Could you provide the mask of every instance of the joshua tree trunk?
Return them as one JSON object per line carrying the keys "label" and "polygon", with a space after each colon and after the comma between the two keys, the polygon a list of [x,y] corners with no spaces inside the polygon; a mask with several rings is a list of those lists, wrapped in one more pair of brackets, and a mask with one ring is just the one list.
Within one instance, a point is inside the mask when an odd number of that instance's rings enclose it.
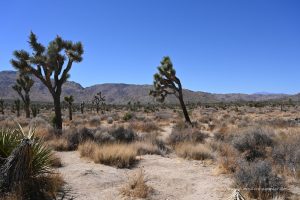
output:
{"label": "joshua tree trunk", "polygon": [[69,119],[71,122],[72,118],[72,105],[70,105],[68,106],[69,112]]}
{"label": "joshua tree trunk", "polygon": [[26,94],[25,97],[25,102],[24,107],[25,105],[26,118],[30,118],[30,99],[29,94]]}
{"label": "joshua tree trunk", "polygon": [[192,124],[192,123],[189,116],[186,106],[183,99],[182,90],[180,90],[179,93],[179,98],[178,96],[180,103],[185,119],[185,121],[190,124]]}
{"label": "joshua tree trunk", "polygon": [[53,94],[54,103],[55,117],[54,123],[54,127],[59,130],[62,130],[62,122],[61,105],[60,96],[60,92],[58,92]]}

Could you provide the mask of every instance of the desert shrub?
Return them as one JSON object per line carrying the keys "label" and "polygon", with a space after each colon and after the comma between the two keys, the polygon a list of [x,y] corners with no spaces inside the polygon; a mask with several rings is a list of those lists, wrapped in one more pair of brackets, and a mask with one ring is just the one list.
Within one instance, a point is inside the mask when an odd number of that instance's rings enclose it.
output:
{"label": "desert shrub", "polygon": [[194,142],[196,143],[203,142],[207,135],[201,132],[195,128],[190,127],[186,128],[180,129],[174,127],[168,139],[169,143],[173,145],[183,142]]}
{"label": "desert shrub", "polygon": [[92,131],[89,129],[84,127],[82,128],[72,128],[65,130],[64,136],[67,140],[70,146],[70,149],[73,150],[77,148],[79,144],[84,142],[88,140],[94,140],[94,135]]}
{"label": "desert shrub", "polygon": [[119,143],[107,144],[99,145],[93,142],[89,141],[79,145],[78,149],[81,155],[82,156],[91,158],[95,163],[99,163],[107,165],[114,166],[120,168],[129,168],[133,166],[137,161],[136,159],[137,153],[137,149],[131,144],[117,144]]}
{"label": "desert shrub", "polygon": [[162,155],[164,154],[163,150],[162,150],[155,144],[154,144],[150,141],[144,142],[146,141],[138,141],[133,144],[137,150],[137,154],[140,155],[153,154]]}
{"label": "desert shrub", "polygon": [[133,130],[144,132],[147,132],[148,133],[161,130],[154,122],[138,122],[134,121],[136,122],[132,122],[129,124],[129,128]]}
{"label": "desert shrub", "polygon": [[202,144],[198,144],[188,143],[184,142],[186,143],[181,143],[176,145],[175,147],[175,151],[178,156],[181,157],[189,159],[200,160],[212,159],[213,157],[209,148],[206,146]]}
{"label": "desert shrub", "polygon": [[246,188],[251,198],[268,199],[284,193],[284,189],[285,185],[284,180],[279,177],[275,174],[273,174],[271,164],[265,161],[260,161],[253,163],[249,163],[244,161],[239,163],[239,167],[237,171],[234,176],[236,185],[242,188]]}
{"label": "desert shrub", "polygon": [[54,150],[59,151],[69,151],[73,150],[73,146],[70,144],[68,140],[62,137],[56,137],[51,140],[47,141],[48,146]]}
{"label": "desert shrub", "polygon": [[113,119],[112,117],[108,117],[107,119],[107,123],[110,124],[112,124],[114,120]]}
{"label": "desert shrub", "polygon": [[128,112],[124,114],[123,119],[124,121],[128,121],[132,119],[132,118],[135,116],[131,113]]}
{"label": "desert shrub", "polygon": [[99,130],[101,129],[97,130],[94,134],[94,141],[98,143],[102,143],[113,142],[117,140],[106,130]]}
{"label": "desert shrub", "polygon": [[134,132],[130,129],[126,129],[123,127],[119,127],[110,131],[109,132],[110,135],[114,138],[115,138],[116,141],[121,142],[132,142],[137,136],[135,132]]}
{"label": "desert shrub", "polygon": [[257,158],[265,157],[266,151],[266,147],[271,147],[275,144],[274,143],[273,139],[270,137],[270,133],[266,129],[258,128],[253,128],[246,130],[246,132],[239,133],[233,140],[233,145],[237,150],[241,152],[246,160],[251,161],[255,160]]}
{"label": "desert shrub", "polygon": [[32,118],[30,121],[29,126],[34,127],[38,127],[42,126],[43,127],[47,127],[49,124],[46,120],[40,117],[34,117],[36,118]]}
{"label": "desert shrub", "polygon": [[218,152],[218,157],[217,161],[218,165],[218,169],[219,173],[234,173],[236,170],[237,164],[239,157],[239,155],[237,151],[232,145],[226,143],[220,142],[218,142],[215,144]]}
{"label": "desert shrub", "polygon": [[147,185],[147,181],[149,181],[146,179],[144,171],[141,169],[131,177],[129,177],[129,181],[128,182],[122,189],[121,187],[121,191],[120,191],[122,195],[135,198],[147,198],[149,195],[152,189],[152,188]]}
{"label": "desert shrub", "polygon": [[294,176],[300,178],[300,151],[299,147],[300,143],[300,137],[298,136],[299,137],[290,136],[287,140],[281,141],[275,146],[274,147],[272,151],[272,158],[277,167],[279,167],[280,171],[283,172],[288,172],[292,174]]}
{"label": "desert shrub", "polygon": [[50,166],[54,168],[58,168],[63,166],[62,163],[61,159],[59,158],[61,157],[59,157],[54,154],[52,154],[50,164]]}
{"label": "desert shrub", "polygon": [[91,126],[95,127],[100,125],[101,123],[101,118],[97,116],[94,116],[90,118],[88,122],[90,126]]}

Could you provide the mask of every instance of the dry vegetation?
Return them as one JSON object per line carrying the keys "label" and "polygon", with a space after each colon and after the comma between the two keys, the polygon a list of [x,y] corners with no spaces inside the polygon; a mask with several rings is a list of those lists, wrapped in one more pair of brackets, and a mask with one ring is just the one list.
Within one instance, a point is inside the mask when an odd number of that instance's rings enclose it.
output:
{"label": "dry vegetation", "polygon": [[[104,113],[91,117],[94,112],[88,110],[84,115],[75,111],[72,122],[65,118],[62,136],[57,136],[51,125],[50,110],[44,110],[35,118],[29,120],[22,117],[16,119],[10,115],[0,118],[0,127],[15,127],[14,120],[26,126],[36,126],[37,137],[45,139],[47,145],[56,151],[78,151],[83,159],[91,160],[95,163],[134,171],[146,154],[154,154],[167,157],[171,159],[176,158],[185,159],[189,162],[208,160],[215,169],[216,177],[225,174],[231,178],[234,184],[226,187],[239,188],[242,194],[248,198],[261,199],[299,199],[300,169],[300,123],[298,119],[299,107],[287,107],[285,111],[281,111],[280,107],[264,106],[266,107],[234,106],[220,107],[216,106],[204,107],[190,109],[191,118],[196,122],[192,128],[181,121],[181,115],[177,108],[162,108],[158,111],[150,111],[143,108],[133,111],[127,108],[112,109]],[[124,183],[120,193],[131,198],[145,198],[151,196],[151,191],[155,191],[155,186],[147,184],[146,171],[141,170]],[[49,191],[57,191],[63,182],[57,174],[49,184]],[[63,167],[63,161],[55,156],[51,167]],[[19,199],[14,197],[17,193],[6,197],[6,199]]]}

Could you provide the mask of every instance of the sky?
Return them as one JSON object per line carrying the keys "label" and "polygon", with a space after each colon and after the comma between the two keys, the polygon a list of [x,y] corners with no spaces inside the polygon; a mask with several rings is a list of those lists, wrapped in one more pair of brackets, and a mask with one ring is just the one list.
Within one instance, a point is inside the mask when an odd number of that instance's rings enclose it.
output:
{"label": "sky", "polygon": [[39,41],[46,45],[59,34],[65,40],[82,41],[85,50],[82,63],[72,65],[70,80],[78,82],[85,87],[100,83],[152,84],[154,75],[163,56],[170,56],[177,73],[184,87],[196,91],[202,91],[216,93],[251,93],[262,92],[294,94],[300,92],[300,0],[295,0],[83,0],[1,0],[0,5],[0,70],[13,70],[10,61],[13,51],[21,49],[30,50],[27,41],[31,30],[38,36]]}

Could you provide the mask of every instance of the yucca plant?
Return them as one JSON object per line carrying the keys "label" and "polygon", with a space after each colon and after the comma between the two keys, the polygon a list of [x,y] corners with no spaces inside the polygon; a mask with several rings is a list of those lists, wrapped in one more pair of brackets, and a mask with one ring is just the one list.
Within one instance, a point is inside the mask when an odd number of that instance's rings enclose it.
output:
{"label": "yucca plant", "polygon": [[18,123],[19,128],[15,129],[3,129],[2,127],[0,134],[0,157],[2,158],[0,164],[2,165],[4,160],[6,159],[21,142],[24,139],[28,139],[32,141],[32,146],[31,144],[32,152],[32,169],[31,176],[34,177],[45,173],[49,173],[50,171],[50,167],[52,160],[51,160],[53,156],[51,151],[44,143],[42,139],[39,139],[34,136],[35,130],[34,128],[30,128],[28,132],[26,134],[25,132],[19,124]]}

